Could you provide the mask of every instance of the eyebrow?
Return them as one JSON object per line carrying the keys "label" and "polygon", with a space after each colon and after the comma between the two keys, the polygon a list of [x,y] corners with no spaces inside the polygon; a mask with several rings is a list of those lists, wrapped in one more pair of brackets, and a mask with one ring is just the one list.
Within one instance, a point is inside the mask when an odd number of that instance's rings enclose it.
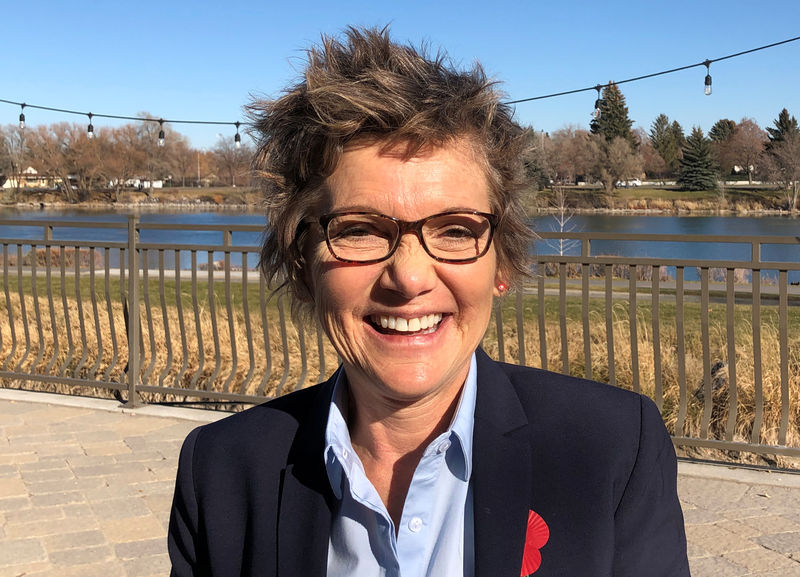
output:
{"label": "eyebrow", "polygon": [[[389,214],[382,212],[374,207],[358,204],[360,205],[350,205],[342,207],[331,208],[327,214],[331,214],[347,212],[364,212],[391,216],[394,218],[399,218]],[[430,213],[430,215],[451,212],[492,212],[491,207],[487,210],[464,206],[455,206],[451,207],[446,207],[440,210]]]}

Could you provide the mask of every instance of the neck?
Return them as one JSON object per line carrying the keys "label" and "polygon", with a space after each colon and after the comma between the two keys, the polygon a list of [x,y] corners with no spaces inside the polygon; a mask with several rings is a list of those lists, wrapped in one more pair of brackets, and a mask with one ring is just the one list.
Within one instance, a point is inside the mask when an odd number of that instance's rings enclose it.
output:
{"label": "neck", "polygon": [[415,401],[403,402],[387,399],[377,403],[372,396],[365,400],[359,396],[360,389],[350,386],[347,405],[348,411],[347,420],[353,447],[362,462],[367,477],[378,492],[395,524],[398,528],[404,504],[413,475],[425,449],[433,439],[448,429],[457,409],[463,387],[463,382],[446,394],[439,394]]}
{"label": "neck", "polygon": [[384,406],[377,406],[358,402],[357,397],[351,393],[348,404],[348,424],[354,447],[359,447],[372,458],[382,460],[393,455],[400,457],[417,451],[421,453],[430,442],[448,428],[455,414],[463,385],[447,398],[421,401],[411,404],[388,403]]}
{"label": "neck", "polygon": [[354,448],[360,448],[373,458],[389,457],[393,455],[403,456],[415,451],[424,449],[430,441],[448,428],[456,412],[467,374],[452,386],[444,387],[423,397],[412,399],[400,399],[384,394],[370,383],[365,385],[348,377],[348,394],[346,400],[346,418]]}

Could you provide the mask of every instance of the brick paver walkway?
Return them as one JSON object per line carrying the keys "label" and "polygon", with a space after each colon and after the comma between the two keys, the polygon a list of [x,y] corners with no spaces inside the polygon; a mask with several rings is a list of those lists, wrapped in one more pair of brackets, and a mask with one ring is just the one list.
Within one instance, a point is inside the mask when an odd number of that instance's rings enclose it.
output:
{"label": "brick paver walkway", "polygon": [[[131,412],[121,411],[114,402],[0,390],[0,577],[133,577],[168,576],[169,570],[165,539],[178,452],[184,436],[200,422],[218,417],[208,412],[147,407]],[[679,491],[685,514],[693,577],[800,576],[800,475],[734,470],[716,466],[680,464]]]}

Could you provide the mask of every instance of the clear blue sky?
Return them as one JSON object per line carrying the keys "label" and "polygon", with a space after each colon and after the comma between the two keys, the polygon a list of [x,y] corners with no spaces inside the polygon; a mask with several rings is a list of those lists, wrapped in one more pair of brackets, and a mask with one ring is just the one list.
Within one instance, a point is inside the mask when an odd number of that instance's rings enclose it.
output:
{"label": "clear blue sky", "polygon": [[[481,62],[491,77],[500,81],[510,100],[585,87],[691,64],[800,35],[800,0],[677,0],[670,2],[619,0],[589,2],[573,0],[510,2],[504,0],[452,1],[305,0],[298,2],[141,0],[130,2],[20,0],[4,2],[0,98],[53,107],[132,116],[144,110],[157,117],[193,120],[242,121],[242,108],[253,95],[277,96],[302,66],[305,47],[318,41],[321,33],[336,34],[348,25],[390,26],[394,39],[444,48],[457,63]],[[695,124],[707,131],[719,118],[753,117],[760,126],[770,126],[783,107],[800,118],[800,41],[712,64],[713,95],[703,96],[704,67],[621,86],[635,126],[648,127],[660,112],[681,123],[687,132]],[[571,123],[587,128],[595,97],[594,91],[516,106],[518,121],[549,133]],[[212,147],[220,134],[233,135],[233,127],[175,125],[197,147]],[[86,122],[86,118],[26,109],[27,123]],[[0,103],[0,124],[16,123],[20,108]],[[95,119],[96,127],[115,122]]]}

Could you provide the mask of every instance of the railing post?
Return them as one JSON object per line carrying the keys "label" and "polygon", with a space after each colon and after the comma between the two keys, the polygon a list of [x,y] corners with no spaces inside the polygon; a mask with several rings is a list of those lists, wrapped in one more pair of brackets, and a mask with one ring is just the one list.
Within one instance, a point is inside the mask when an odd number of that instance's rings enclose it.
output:
{"label": "railing post", "polygon": [[127,329],[128,335],[128,398],[126,406],[135,408],[137,395],[137,387],[140,376],[140,366],[141,362],[139,346],[140,332],[139,297],[139,284],[138,233],[137,224],[138,220],[135,215],[130,215],[128,221],[128,302],[129,320]]}

